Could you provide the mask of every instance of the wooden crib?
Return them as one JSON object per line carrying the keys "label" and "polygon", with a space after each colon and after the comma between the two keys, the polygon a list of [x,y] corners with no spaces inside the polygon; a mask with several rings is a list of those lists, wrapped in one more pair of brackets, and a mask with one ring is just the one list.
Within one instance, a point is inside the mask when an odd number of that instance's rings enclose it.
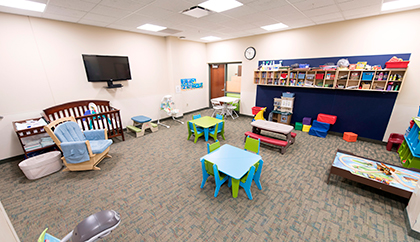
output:
{"label": "wooden crib", "polygon": [[[79,101],[69,102],[51,107],[43,110],[43,117],[49,122],[65,117],[73,116],[76,120],[82,130],[102,129],[106,128],[108,131],[108,137],[111,138],[121,136],[124,142],[124,136],[122,123],[121,121],[120,110],[110,106],[109,101],[99,100],[81,100]],[[99,113],[95,114],[84,115],[88,108],[89,103],[93,103],[97,106]]]}

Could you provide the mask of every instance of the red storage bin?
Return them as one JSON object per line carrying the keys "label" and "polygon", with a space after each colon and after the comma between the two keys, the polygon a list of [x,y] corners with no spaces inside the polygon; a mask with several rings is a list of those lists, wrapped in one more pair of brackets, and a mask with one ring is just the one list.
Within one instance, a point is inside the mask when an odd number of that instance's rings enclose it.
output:
{"label": "red storage bin", "polygon": [[409,61],[400,61],[396,62],[388,62],[384,63],[386,64],[386,68],[406,68],[408,67]]}
{"label": "red storage bin", "polygon": [[323,79],[324,78],[324,74],[316,74],[316,79]]}
{"label": "red storage bin", "polygon": [[265,108],[263,107],[258,107],[254,106],[256,107],[252,107],[252,114],[254,115],[259,114],[257,113],[263,109]]}

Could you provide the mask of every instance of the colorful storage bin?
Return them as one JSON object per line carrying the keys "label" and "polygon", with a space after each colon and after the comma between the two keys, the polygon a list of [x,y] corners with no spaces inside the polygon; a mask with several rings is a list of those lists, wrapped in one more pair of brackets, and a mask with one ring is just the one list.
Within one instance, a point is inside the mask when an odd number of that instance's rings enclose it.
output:
{"label": "colorful storage bin", "polygon": [[396,62],[388,62],[384,63],[386,64],[386,68],[406,68],[408,67],[409,61],[400,61]]}
{"label": "colorful storage bin", "polygon": [[362,75],[362,81],[371,81],[373,79],[374,73],[375,72],[364,72]]}

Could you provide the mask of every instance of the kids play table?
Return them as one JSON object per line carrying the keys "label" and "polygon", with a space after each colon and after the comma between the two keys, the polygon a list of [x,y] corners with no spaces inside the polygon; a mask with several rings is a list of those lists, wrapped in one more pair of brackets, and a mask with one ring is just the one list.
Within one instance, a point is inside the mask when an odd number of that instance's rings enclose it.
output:
{"label": "kids play table", "polygon": [[235,199],[238,195],[240,179],[249,171],[250,167],[259,161],[262,160],[261,156],[230,145],[229,144],[225,144],[218,149],[204,156],[199,160],[204,159],[214,164],[216,164],[220,172],[222,172],[231,177],[232,181],[232,195]]}
{"label": "kids play table", "polygon": [[197,127],[200,127],[204,129],[205,142],[206,141],[208,141],[209,132],[209,128],[213,127],[214,126],[219,123],[223,122],[223,120],[207,116],[205,116],[203,117],[189,121],[190,123],[194,123]]}

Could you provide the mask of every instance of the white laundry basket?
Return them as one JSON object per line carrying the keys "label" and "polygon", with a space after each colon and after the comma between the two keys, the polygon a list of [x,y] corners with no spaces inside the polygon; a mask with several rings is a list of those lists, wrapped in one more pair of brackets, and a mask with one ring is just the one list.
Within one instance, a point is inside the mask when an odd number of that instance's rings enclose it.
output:
{"label": "white laundry basket", "polygon": [[53,151],[47,153],[32,157],[25,160],[19,163],[20,168],[28,179],[37,179],[58,171],[62,168],[61,153],[60,151]]}

